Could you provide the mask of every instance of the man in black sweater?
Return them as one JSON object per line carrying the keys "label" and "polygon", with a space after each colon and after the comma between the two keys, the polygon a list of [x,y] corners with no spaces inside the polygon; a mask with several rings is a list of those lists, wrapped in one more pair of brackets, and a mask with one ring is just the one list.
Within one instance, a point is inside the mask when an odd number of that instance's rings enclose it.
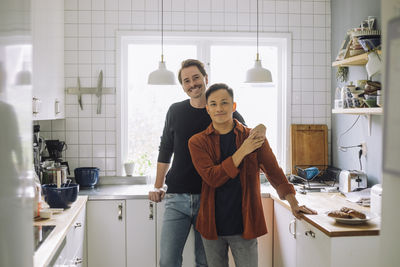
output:
{"label": "man in black sweater", "polygon": [[[208,77],[203,64],[199,60],[189,59],[182,62],[178,75],[178,79],[189,99],[172,104],[167,113],[159,150],[156,178],[154,189],[149,192],[149,199],[158,203],[165,197],[165,208],[160,245],[160,267],[173,267],[182,266],[182,253],[190,230],[195,224],[200,203],[200,198],[202,179],[194,168],[188,147],[188,141],[191,136],[204,130],[210,125],[211,120],[206,110],[206,100],[205,93]],[[207,266],[205,254],[200,234],[193,228],[195,232],[195,254],[196,266]],[[239,113],[235,112],[233,117],[244,123],[243,119]],[[169,168],[172,155],[174,156],[171,168]]]}

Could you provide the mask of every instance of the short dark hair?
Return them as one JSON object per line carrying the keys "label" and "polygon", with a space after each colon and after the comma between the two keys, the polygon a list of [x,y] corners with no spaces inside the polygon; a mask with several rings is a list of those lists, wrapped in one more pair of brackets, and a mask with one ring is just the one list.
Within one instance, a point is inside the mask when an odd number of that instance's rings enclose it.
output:
{"label": "short dark hair", "polygon": [[206,90],[206,101],[208,101],[209,96],[214,92],[222,89],[227,91],[231,97],[233,101],[234,97],[233,89],[228,86],[227,84],[223,83],[216,83],[212,85]]}
{"label": "short dark hair", "polygon": [[204,65],[201,61],[194,59],[189,59],[182,61],[180,70],[178,72],[178,79],[181,85],[182,83],[181,71],[185,68],[187,68],[191,66],[196,66],[202,74],[203,76],[207,76],[207,73],[205,69]]}

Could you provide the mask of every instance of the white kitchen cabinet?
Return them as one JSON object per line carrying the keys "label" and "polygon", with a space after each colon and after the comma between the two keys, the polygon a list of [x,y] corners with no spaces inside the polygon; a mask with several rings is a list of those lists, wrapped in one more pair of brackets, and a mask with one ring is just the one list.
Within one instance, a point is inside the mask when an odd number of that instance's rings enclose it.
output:
{"label": "white kitchen cabinet", "polygon": [[330,237],[315,227],[304,220],[297,220],[292,214],[290,210],[282,205],[278,201],[274,201],[274,267],[316,267],[361,266],[366,267],[379,266],[379,236],[350,236]]}
{"label": "white kitchen cabinet", "polygon": [[274,202],[274,236],[273,255],[274,253],[273,262],[273,267],[296,267],[296,223],[295,218],[292,214],[290,210],[275,201]]}
{"label": "white kitchen cabinet", "polygon": [[267,225],[268,233],[258,238],[258,265],[265,267],[273,267],[273,245],[274,221],[274,214],[273,209],[274,209],[273,205],[274,201],[270,198],[262,198],[262,202],[264,215],[265,219]]}
{"label": "white kitchen cabinet", "polygon": [[66,236],[62,242],[53,259],[50,266],[86,266],[86,244],[85,240],[86,222],[86,207],[83,207],[78,215],[71,225]]}
{"label": "white kitchen cabinet", "polygon": [[[191,267],[195,266],[195,255],[194,251],[195,247],[194,245],[195,241],[194,231],[192,227],[189,233],[188,238],[185,245],[183,253],[183,259],[182,266],[185,267]],[[163,218],[165,207],[165,200],[161,201],[163,202],[157,203],[157,211],[156,215],[157,221],[156,233],[157,239],[157,263],[156,261],[157,266],[158,266],[160,258],[160,244],[162,225]]]}
{"label": "white kitchen cabinet", "polygon": [[111,266],[116,267],[126,267],[126,238],[126,217],[125,200],[91,200],[87,202],[87,235],[88,267],[107,267]]}
{"label": "white kitchen cabinet", "polygon": [[296,220],[296,258],[297,266],[301,266],[316,267],[324,266],[328,267],[330,260],[330,238],[322,232],[314,227],[303,220],[302,221]]}
{"label": "white kitchen cabinet", "polygon": [[143,266],[150,267],[152,266],[157,267],[156,256],[156,204],[144,199],[131,199],[126,201],[126,237],[127,265],[128,267]]}
{"label": "white kitchen cabinet", "polygon": [[379,236],[353,236],[331,237],[328,236],[315,227],[303,220],[299,221],[296,221],[297,227],[296,242],[297,252],[296,256],[297,260],[297,266],[302,267],[318,267],[322,266],[326,267],[347,266],[359,266],[368,267],[379,266]]}
{"label": "white kitchen cabinet", "polygon": [[65,100],[64,87],[64,0],[31,0],[32,18],[32,75],[33,97],[33,120],[47,120],[64,118],[64,104]]}

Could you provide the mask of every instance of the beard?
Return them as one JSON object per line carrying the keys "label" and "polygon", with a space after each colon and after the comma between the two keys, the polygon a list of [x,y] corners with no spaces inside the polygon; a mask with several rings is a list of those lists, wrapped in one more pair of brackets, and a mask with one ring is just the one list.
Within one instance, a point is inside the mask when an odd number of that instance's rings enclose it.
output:
{"label": "beard", "polygon": [[[203,94],[202,85],[197,85],[195,86],[190,88],[187,92],[191,97],[198,98]],[[196,91],[196,93],[192,92],[195,91]],[[194,94],[196,95],[191,95]]]}

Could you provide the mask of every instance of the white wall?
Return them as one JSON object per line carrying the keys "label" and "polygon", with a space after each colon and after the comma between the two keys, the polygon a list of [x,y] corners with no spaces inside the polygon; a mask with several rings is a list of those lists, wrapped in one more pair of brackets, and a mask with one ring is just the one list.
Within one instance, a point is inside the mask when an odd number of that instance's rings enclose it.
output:
{"label": "white wall", "polygon": [[[292,123],[304,123],[327,124],[330,131],[331,74],[330,33],[331,19],[330,0],[315,1],[311,0],[277,0],[267,1],[259,0],[260,10],[260,32],[291,32],[293,40],[292,69]],[[160,0],[65,0],[65,87],[76,86],[76,77],[80,76],[82,86],[95,86],[100,68],[104,73],[105,86],[116,87],[115,58],[115,31],[121,30],[160,31]],[[96,166],[102,169],[101,175],[114,175],[120,164],[116,162],[116,128],[115,95],[109,95],[105,97],[102,114],[96,115],[96,96],[83,96],[84,110],[78,108],[76,96],[66,95],[66,120],[41,122],[43,134],[49,138],[65,140],[69,146],[65,156],[72,168],[80,166]],[[164,0],[164,30],[169,31],[256,32],[256,0]]]}
{"label": "white wall", "polygon": [[[368,152],[366,156],[361,158],[362,162],[362,170],[368,175],[368,185],[371,186],[382,181],[382,173],[381,168],[382,160],[381,145],[382,147],[383,116],[375,115],[371,117],[371,135],[369,135],[368,128],[368,121],[365,116],[361,116],[358,121],[350,131],[340,137],[344,133],[353,125],[359,115],[339,114],[333,114],[332,119],[332,164],[338,168],[350,170],[359,170],[360,167],[358,155],[359,149],[355,148],[349,149],[345,152],[338,150],[338,139],[340,139],[340,146],[347,146],[358,145],[362,142],[366,142]],[[344,0],[333,0],[331,6],[333,14],[341,14],[332,17],[332,23],[331,27],[332,31],[332,61],[335,59],[347,30],[358,26],[365,19],[369,16],[376,16],[378,28],[381,28],[382,23],[380,13],[381,0],[354,0],[350,1]],[[352,81],[356,84],[356,80],[366,79],[367,73],[364,66],[353,66],[349,68],[349,77],[346,83],[337,82],[335,78],[337,67],[332,68],[332,93],[336,87],[342,87]],[[373,81],[381,81],[381,75],[374,75]],[[332,100],[336,97],[332,94]]]}

